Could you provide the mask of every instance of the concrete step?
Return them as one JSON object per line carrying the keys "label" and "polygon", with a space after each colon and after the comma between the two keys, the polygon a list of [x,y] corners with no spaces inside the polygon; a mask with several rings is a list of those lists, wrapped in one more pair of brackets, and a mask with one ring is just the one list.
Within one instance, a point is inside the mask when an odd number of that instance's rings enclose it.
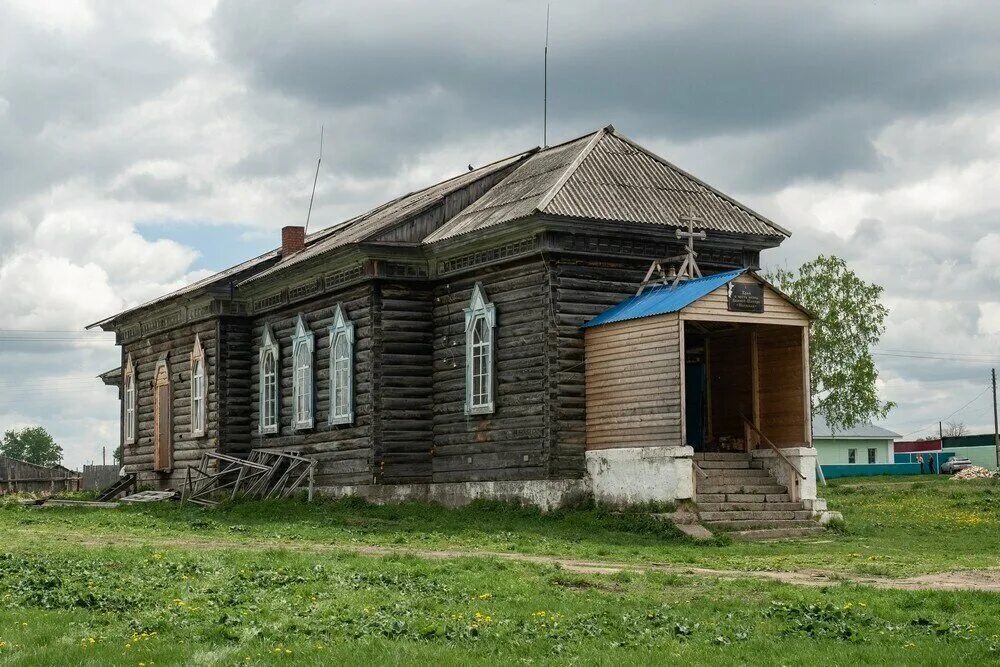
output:
{"label": "concrete step", "polygon": [[703,503],[724,503],[728,502],[737,503],[777,503],[790,502],[790,497],[786,490],[782,488],[782,493],[711,493],[705,492],[703,488],[699,488],[696,500],[700,505]]}
{"label": "concrete step", "polygon": [[740,475],[744,474],[756,476],[769,476],[770,472],[761,468],[753,467],[748,464],[744,467],[730,468],[707,468],[699,466],[706,475],[722,476],[731,475]]}
{"label": "concrete step", "polygon": [[770,475],[767,471],[755,469],[717,470],[709,469],[711,470],[704,470],[706,476],[699,479],[717,479],[721,480],[750,478],[761,479],[772,479]]}
{"label": "concrete step", "polygon": [[730,494],[780,494],[787,493],[787,488],[776,484],[761,483],[745,484],[720,484],[712,483],[714,480],[702,480],[704,483],[698,485],[697,490],[699,494],[717,494],[721,493]]}
{"label": "concrete step", "polygon": [[805,509],[801,502],[732,502],[719,501],[715,502],[699,502],[698,507],[701,512],[740,511],[765,511],[769,510],[780,511],[799,511]]}
{"label": "concrete step", "polygon": [[750,469],[750,461],[746,459],[732,460],[702,460],[697,462],[700,468],[704,470],[715,469]]}
{"label": "concrete step", "polygon": [[755,521],[804,520],[811,519],[811,510],[784,510],[764,509],[762,510],[734,510],[712,511],[700,511],[699,515],[703,522],[722,521],[727,522],[748,520]]}
{"label": "concrete step", "polygon": [[727,533],[733,540],[743,541],[790,539],[802,538],[819,535],[826,532],[826,528],[819,526],[812,527],[790,528],[775,528],[755,529],[735,531]]}
{"label": "concrete step", "polygon": [[722,460],[749,460],[749,454],[742,452],[696,452],[693,456],[694,460],[702,461],[703,460],[713,460],[717,461]]}
{"label": "concrete step", "polygon": [[791,498],[784,488],[782,493],[770,493],[766,494],[752,493],[732,493],[726,494],[725,500],[729,502],[765,502],[769,503],[776,502],[790,502]]}
{"label": "concrete step", "polygon": [[741,519],[737,520],[715,520],[711,521],[703,520],[703,524],[710,529],[723,530],[743,530],[769,528],[804,528],[818,526],[816,522],[810,519],[787,519],[773,520],[751,519]]}

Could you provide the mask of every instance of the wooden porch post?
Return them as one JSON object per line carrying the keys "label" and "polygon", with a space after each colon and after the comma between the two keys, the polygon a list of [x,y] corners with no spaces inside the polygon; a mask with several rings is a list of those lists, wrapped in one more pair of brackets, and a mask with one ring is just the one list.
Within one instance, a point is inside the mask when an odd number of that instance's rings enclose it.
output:
{"label": "wooden porch post", "polygon": [[751,396],[752,404],[751,408],[753,424],[759,430],[761,429],[760,416],[760,388],[759,365],[759,348],[758,333],[755,325],[750,332],[751,379]]}
{"label": "wooden porch post", "polygon": [[685,322],[682,318],[678,318],[678,332],[677,343],[679,347],[679,353],[680,401],[680,443],[683,447],[687,445],[686,432],[686,354],[685,329]]}
{"label": "wooden porch post", "polygon": [[812,443],[811,404],[811,378],[809,344],[809,326],[807,323],[802,329],[803,378],[804,428],[803,436],[805,445],[811,447]]}

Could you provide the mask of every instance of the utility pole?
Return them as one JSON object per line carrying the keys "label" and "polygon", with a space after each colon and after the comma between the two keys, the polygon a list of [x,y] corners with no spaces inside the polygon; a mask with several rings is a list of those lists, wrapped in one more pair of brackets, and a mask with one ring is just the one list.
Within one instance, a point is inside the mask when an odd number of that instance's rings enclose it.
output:
{"label": "utility pole", "polygon": [[939,440],[940,438],[943,442],[943,430],[942,421],[939,421]]}
{"label": "utility pole", "polygon": [[998,422],[997,401],[997,390],[996,371],[994,367],[991,372],[992,380],[993,409],[994,415],[994,441],[997,460],[997,467],[1000,468],[1000,422]]}

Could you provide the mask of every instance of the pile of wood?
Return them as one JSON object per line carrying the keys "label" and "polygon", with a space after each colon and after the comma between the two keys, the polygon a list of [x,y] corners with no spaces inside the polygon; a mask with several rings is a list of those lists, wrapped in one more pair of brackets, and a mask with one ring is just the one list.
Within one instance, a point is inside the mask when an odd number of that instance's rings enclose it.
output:
{"label": "pile of wood", "polygon": [[215,506],[223,499],[248,498],[264,499],[289,497],[307,480],[310,501],[313,494],[313,478],[316,462],[291,451],[275,451],[256,449],[245,459],[215,452],[204,453],[198,468],[188,468],[181,498],[182,502],[190,502],[206,506]]}
{"label": "pile of wood", "polygon": [[951,479],[956,480],[987,479],[1000,476],[1000,473],[995,471],[991,471],[985,468],[977,466],[970,466],[954,474]]}

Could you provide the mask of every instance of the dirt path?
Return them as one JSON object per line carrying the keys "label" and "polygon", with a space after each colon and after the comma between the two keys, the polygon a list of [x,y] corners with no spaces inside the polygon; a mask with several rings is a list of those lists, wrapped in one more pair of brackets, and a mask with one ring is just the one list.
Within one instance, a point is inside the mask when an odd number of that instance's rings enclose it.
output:
{"label": "dirt path", "polygon": [[508,561],[557,566],[571,572],[583,574],[613,574],[619,572],[659,572],[682,575],[734,579],[752,578],[804,586],[824,586],[840,584],[856,584],[885,589],[908,590],[965,590],[987,592],[1000,592],[1000,569],[960,570],[936,573],[907,578],[893,578],[852,574],[813,569],[786,571],[756,571],[724,570],[667,563],[619,563],[507,552],[416,549],[412,548],[338,544],[266,542],[246,542],[197,538],[183,538],[165,537],[153,540],[121,535],[97,537],[91,534],[74,534],[68,541],[86,547],[140,546],[158,548],[183,548],[209,550],[237,549],[258,551],[262,549],[278,549],[301,552],[347,553],[374,557],[397,556],[411,556],[428,559],[446,559],[471,557],[494,558]]}

